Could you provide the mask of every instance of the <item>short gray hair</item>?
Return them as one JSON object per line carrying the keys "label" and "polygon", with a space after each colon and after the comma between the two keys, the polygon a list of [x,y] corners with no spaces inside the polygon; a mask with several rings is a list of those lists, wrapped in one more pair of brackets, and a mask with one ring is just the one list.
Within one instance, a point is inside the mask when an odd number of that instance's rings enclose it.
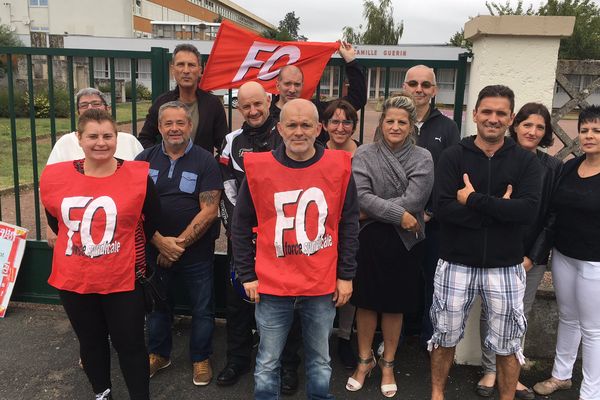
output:
{"label": "short gray hair", "polygon": [[164,104],[160,106],[158,114],[158,121],[160,122],[163,114],[166,109],[181,109],[185,110],[186,118],[189,122],[192,122],[192,119],[191,112],[188,106],[184,103],[178,100],[174,100],[176,101],[171,101]]}
{"label": "short gray hair", "polygon": [[106,107],[110,106],[109,102],[103,93],[97,89],[92,87],[87,87],[89,88],[84,88],[78,91],[75,96],[76,104],[78,107],[80,98],[84,96],[96,96],[100,98]]}

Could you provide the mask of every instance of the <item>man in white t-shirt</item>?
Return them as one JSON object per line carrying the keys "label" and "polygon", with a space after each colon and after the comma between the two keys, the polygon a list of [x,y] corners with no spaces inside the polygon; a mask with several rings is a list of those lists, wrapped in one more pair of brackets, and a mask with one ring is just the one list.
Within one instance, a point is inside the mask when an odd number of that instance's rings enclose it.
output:
{"label": "man in white t-shirt", "polygon": [[[51,152],[46,165],[66,161],[84,158],[84,153],[80,146],[75,131],[62,136],[56,143]],[[76,95],[77,110],[78,116],[90,108],[104,109],[110,112],[110,107],[101,92],[94,88],[86,88],[80,90]],[[131,134],[124,132],[119,132],[117,136],[117,147],[114,157],[126,160],[133,160],[143,149],[136,137]]]}
{"label": "man in white t-shirt", "polygon": [[[53,147],[46,165],[85,158],[82,148],[81,148],[75,131],[62,136]],[[94,88],[83,88],[76,95],[77,113],[79,115],[90,108],[102,109],[110,111],[110,107],[103,95],[100,91]],[[117,137],[117,147],[114,157],[125,160],[132,160],[143,150],[142,146],[134,135],[124,132],[118,132]],[[56,236],[52,230],[48,228],[46,229],[48,245],[53,248],[56,238]]]}

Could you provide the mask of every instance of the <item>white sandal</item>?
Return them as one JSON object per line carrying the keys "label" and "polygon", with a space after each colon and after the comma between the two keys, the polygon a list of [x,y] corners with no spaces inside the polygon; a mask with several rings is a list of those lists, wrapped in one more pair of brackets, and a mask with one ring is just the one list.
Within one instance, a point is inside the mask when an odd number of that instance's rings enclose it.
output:
{"label": "white sandal", "polygon": [[[396,394],[398,389],[396,383],[392,383],[394,384],[382,384],[380,388],[381,390],[382,395],[388,398],[394,397]],[[380,369],[381,368],[392,368],[393,371],[394,365],[394,361],[387,361],[382,356],[379,360]]]}
{"label": "white sandal", "polygon": [[[365,379],[370,376],[373,370],[377,364],[374,357],[373,350],[371,353],[371,357],[367,359],[363,359],[358,356],[357,364],[370,365],[370,367],[365,375]],[[364,383],[359,382],[351,376],[347,379],[346,390],[353,392],[359,391],[363,387]]]}

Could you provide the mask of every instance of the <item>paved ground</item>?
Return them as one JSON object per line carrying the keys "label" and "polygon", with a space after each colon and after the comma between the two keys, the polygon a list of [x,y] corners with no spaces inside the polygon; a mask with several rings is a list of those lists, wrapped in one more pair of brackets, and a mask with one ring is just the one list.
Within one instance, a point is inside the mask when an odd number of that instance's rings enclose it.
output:
{"label": "paved ground", "polygon": [[[91,389],[82,370],[77,365],[78,345],[62,307],[12,303],[5,319],[0,320],[0,400],[49,400],[92,399]],[[253,384],[252,375],[248,373],[235,387],[221,388],[212,383],[206,387],[195,387],[191,382],[191,366],[186,354],[190,323],[182,319],[174,326],[174,352],[172,356],[173,365],[167,369],[158,373],[151,381],[152,399],[230,399],[252,399]],[[413,340],[409,339],[399,350],[397,357],[396,377],[400,390],[397,399],[416,400],[428,399],[429,389],[429,360],[426,354],[418,349]],[[456,366],[452,369],[446,400],[474,400],[480,398],[474,394],[474,387],[479,377],[479,369],[475,367]],[[359,393],[346,392],[344,387],[348,374],[338,363],[334,356],[332,391],[337,399],[383,399],[378,388],[380,374],[377,370]],[[225,327],[221,322],[215,330],[213,364],[217,372],[223,366],[225,349]],[[533,369],[522,373],[522,381],[530,385],[547,376],[551,368],[550,361],[537,361]],[[552,396],[552,400],[578,399],[577,389],[581,380],[581,365],[577,364],[574,382],[575,388]],[[120,400],[128,397],[114,356],[113,372],[115,399]],[[294,400],[306,398],[303,389],[287,399]]]}

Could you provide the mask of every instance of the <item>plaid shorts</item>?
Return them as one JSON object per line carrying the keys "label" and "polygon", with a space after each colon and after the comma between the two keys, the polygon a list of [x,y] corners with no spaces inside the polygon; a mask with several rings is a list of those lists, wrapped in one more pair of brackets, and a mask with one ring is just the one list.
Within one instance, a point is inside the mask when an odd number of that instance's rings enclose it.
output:
{"label": "plaid shorts", "polygon": [[430,351],[433,347],[454,347],[462,339],[469,312],[476,295],[480,295],[482,299],[482,308],[488,320],[488,333],[483,346],[500,355],[515,354],[522,364],[524,360],[521,345],[521,339],[525,335],[527,324],[523,311],[523,301],[526,279],[526,272],[521,264],[513,266],[497,268],[476,268],[449,262],[439,259],[434,280],[434,296],[430,314],[434,332],[429,344]]}

